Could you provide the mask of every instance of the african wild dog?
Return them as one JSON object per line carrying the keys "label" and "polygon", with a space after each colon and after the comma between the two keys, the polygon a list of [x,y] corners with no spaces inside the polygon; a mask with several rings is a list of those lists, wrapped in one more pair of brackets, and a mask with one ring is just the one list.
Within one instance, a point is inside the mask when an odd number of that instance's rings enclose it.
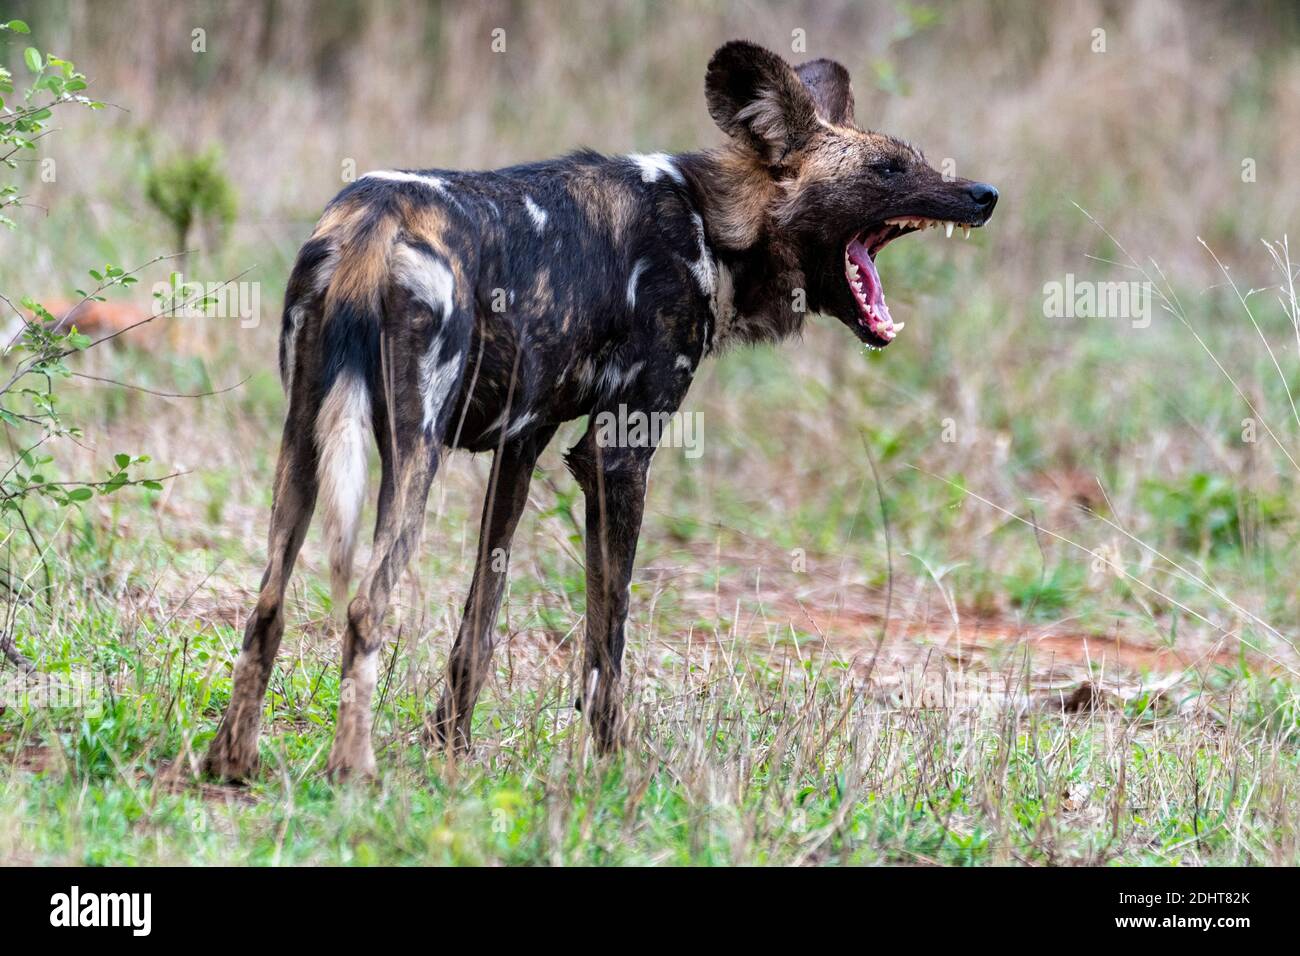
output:
{"label": "african wild dog", "polygon": [[[793,68],[777,55],[748,42],[731,42],[713,55],[705,77],[708,110],[729,139],[719,148],[696,153],[608,158],[591,152],[489,172],[375,171],[347,186],[329,205],[296,260],[286,295],[279,361],[288,399],[269,533],[269,562],[234,671],[233,696],[205,764],[217,776],[243,779],[256,765],[259,712],[283,628],[283,594],[318,497],[322,498],[336,603],[344,601],[366,488],[368,442],[376,441],[382,468],[373,554],[347,611],[342,656],[344,687],[328,770],[337,775],[375,771],[370,732],[383,620],[392,590],[416,547],[432,478],[445,448],[494,452],[477,562],[433,730],[442,744],[467,748],[473,707],[487,673],[506,574],[501,564],[525,504],[534,463],[561,423],[621,406],[649,415],[677,410],[701,361],[732,344],[779,341],[799,331],[806,311],[834,314],[870,347],[883,348],[897,335],[873,259],[889,241],[929,225],[981,226],[990,217],[998,192],[987,184],[941,177],[915,149],[891,137],[857,128],[847,70],[825,59]],[[601,447],[590,427],[565,458],[585,496],[587,599],[581,704],[601,750],[615,748],[620,736],[620,676],[629,586],[653,447]]]}

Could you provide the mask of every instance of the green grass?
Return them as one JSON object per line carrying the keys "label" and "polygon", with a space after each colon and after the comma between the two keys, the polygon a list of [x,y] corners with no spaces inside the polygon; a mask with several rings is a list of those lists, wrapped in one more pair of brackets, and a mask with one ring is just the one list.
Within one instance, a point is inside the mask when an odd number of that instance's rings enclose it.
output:
{"label": "green grass", "polygon": [[507,696],[489,693],[477,712],[480,758],[457,767],[419,742],[431,697],[407,688],[405,664],[398,664],[375,720],[381,776],[374,784],[330,785],[322,775],[338,688],[334,667],[281,665],[272,681],[260,776],[245,790],[200,784],[187,767],[209,737],[229,688],[228,649],[234,632],[172,627],[121,645],[122,620],[93,620],[66,647],[65,665],[114,675],[114,691],[94,713],[11,709],[0,720],[10,767],[0,784],[0,853],[10,861],[78,863],[430,864],[856,864],[889,863],[1292,864],[1297,862],[1294,779],[1299,771],[1295,689],[1223,671],[1215,679],[1236,701],[1231,716],[1205,701],[1150,697],[1080,715],[1023,710],[988,697],[975,707],[892,706],[841,670],[814,668],[784,678],[758,658],[738,663],[723,679],[700,668],[633,672],[631,697],[637,741],[617,758],[592,758],[585,729],[568,705],[573,693],[567,669],[518,683]]}

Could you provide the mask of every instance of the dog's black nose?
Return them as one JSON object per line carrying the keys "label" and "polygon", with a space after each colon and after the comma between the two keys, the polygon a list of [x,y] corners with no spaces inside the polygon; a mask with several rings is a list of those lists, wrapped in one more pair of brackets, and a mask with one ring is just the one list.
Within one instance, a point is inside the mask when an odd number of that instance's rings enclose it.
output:
{"label": "dog's black nose", "polygon": [[998,200],[998,190],[992,185],[980,182],[975,182],[969,188],[969,194],[973,200],[990,213]]}

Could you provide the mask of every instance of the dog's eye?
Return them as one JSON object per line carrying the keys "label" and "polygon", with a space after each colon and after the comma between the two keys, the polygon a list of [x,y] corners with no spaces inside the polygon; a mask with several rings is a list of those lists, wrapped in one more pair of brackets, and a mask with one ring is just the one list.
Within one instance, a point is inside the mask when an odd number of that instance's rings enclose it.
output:
{"label": "dog's eye", "polygon": [[883,159],[873,163],[873,170],[880,175],[887,177],[891,177],[904,172],[902,164],[897,158],[892,158]]}

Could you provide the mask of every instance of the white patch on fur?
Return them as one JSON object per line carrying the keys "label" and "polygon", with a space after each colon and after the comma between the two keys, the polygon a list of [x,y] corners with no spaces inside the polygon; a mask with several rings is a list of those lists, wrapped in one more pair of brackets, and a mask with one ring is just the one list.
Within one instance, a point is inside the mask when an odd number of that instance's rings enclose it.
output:
{"label": "white patch on fur", "polygon": [[598,388],[606,396],[612,395],[632,384],[646,363],[640,360],[625,370],[621,370],[613,364],[607,365],[600,373],[598,381]]}
{"label": "white patch on fur", "polygon": [[640,168],[643,182],[650,183],[656,182],[661,176],[666,175],[680,184],[685,184],[684,177],[673,161],[669,154],[659,152],[650,154],[629,154],[627,158]]}
{"label": "white patch on fur", "polygon": [[286,396],[291,396],[295,365],[295,352],[297,335],[301,326],[304,310],[304,306],[296,304],[288,311],[288,327],[285,332],[285,361],[283,386]]}
{"label": "white patch on fur", "polygon": [[675,363],[676,368],[685,370],[689,370],[693,367],[693,363],[690,357],[685,354],[678,354]]}
{"label": "white patch on fur", "polygon": [[[536,418],[536,414],[531,411],[524,411],[511,422],[504,436],[507,439],[514,437]],[[485,429],[480,437],[487,436],[505,427],[511,409],[505,408],[489,426]]]}
{"label": "white patch on fur", "polygon": [[419,362],[419,380],[423,409],[423,428],[427,431],[433,427],[458,378],[462,366],[463,352],[457,352],[444,362],[437,362],[442,340],[440,336],[435,338]]}
{"label": "white patch on fur", "polygon": [[[449,268],[438,259],[404,244],[397,249],[394,274],[397,281],[445,322],[449,319],[454,308],[454,278]],[[423,409],[423,427],[426,431],[432,427],[457,380],[461,367],[462,352],[457,352],[443,362],[438,362],[443,336],[437,333],[418,363],[419,384]]]}
{"label": "white patch on fur", "polygon": [[354,375],[345,372],[336,379],[324,401],[317,418],[315,432],[318,454],[319,497],[324,507],[324,537],[330,552],[331,587],[336,613],[342,613],[345,607],[360,518],[366,495],[367,475],[367,443],[371,428],[371,404],[366,386]]}
{"label": "white patch on fur", "polygon": [[449,317],[453,309],[454,280],[451,272],[445,264],[435,258],[404,245],[398,247],[395,268],[395,276],[398,282],[432,310],[436,314],[440,313],[444,321]]}
{"label": "white patch on fur", "polygon": [[313,292],[317,295],[323,295],[327,290],[339,260],[339,251],[337,243],[332,243],[329,248],[327,253],[318,266],[313,279]]}
{"label": "white patch on fur", "polygon": [[536,419],[536,415],[533,411],[528,411],[513,421],[507,431],[505,437],[508,439],[514,437]]}
{"label": "white patch on fur", "polygon": [[396,170],[380,170],[368,172],[358,179],[378,179],[395,182],[406,182],[423,184],[443,193],[447,193],[447,184],[445,180],[439,177]]}
{"label": "white patch on fur", "polygon": [[493,433],[505,425],[509,409],[503,408],[497,418],[486,427],[480,436],[481,438]]}
{"label": "white patch on fur", "polygon": [[689,266],[703,294],[710,299],[716,295],[718,280],[717,268],[710,250],[707,244],[703,220],[698,213],[692,213],[692,218],[696,229],[699,251],[699,258]]}
{"label": "white patch on fur", "polygon": [[540,235],[544,231],[547,220],[547,212],[534,202],[531,196],[524,195],[524,203],[528,213],[534,224],[536,232]]}
{"label": "white patch on fur", "polygon": [[635,308],[636,298],[636,287],[641,274],[648,264],[646,259],[642,258],[637,260],[630,275],[627,286],[627,302],[630,309]]}

